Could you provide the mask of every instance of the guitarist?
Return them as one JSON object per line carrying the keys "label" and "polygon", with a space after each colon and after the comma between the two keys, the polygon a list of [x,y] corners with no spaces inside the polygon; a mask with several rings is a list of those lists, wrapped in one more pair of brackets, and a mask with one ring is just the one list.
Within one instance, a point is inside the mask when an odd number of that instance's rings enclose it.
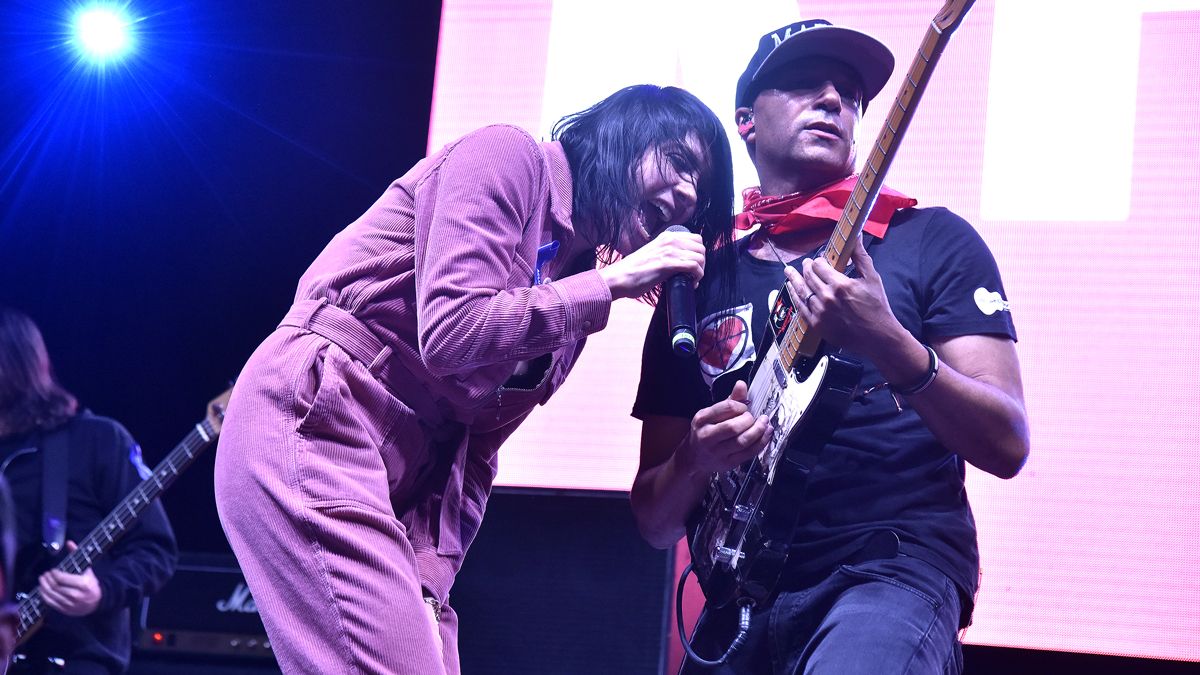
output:
{"label": "guitarist", "polygon": [[[802,486],[803,504],[784,571],[772,594],[754,607],[747,641],[720,667],[705,669],[687,660],[683,673],[960,673],[959,630],[969,624],[979,573],[976,530],[964,487],[965,462],[1004,479],[1017,474],[1030,449],[1013,325],[994,258],[970,224],[944,208],[912,208],[916,201],[884,189],[852,256],[855,273],[844,276],[817,255],[841,213],[856,160],[855,132],[861,115],[892,74],[894,59],[887,47],[863,33],[807,20],[764,35],[737,85],[735,121],[758,173],[761,187],[748,191],[740,225],[756,228],[735,244],[739,262],[734,278],[705,275],[698,290],[699,362],[671,356],[661,311],[649,327],[634,415],[643,420],[641,463],[630,495],[640,529],[651,544],[668,549],[684,535],[714,473],[734,468],[762,451],[772,430],[768,420],[748,412],[745,368],[767,349],[761,342],[772,296],[785,286],[798,313],[832,347],[864,364],[859,392]],[[692,643],[701,658],[716,660],[737,633],[738,606],[732,601],[721,607],[705,606]]]}
{"label": "guitarist", "polygon": [[[15,591],[41,590],[45,624],[16,650],[24,657],[12,665],[8,672],[122,673],[128,668],[131,652],[130,608],[161,587],[173,573],[176,557],[176,542],[162,506],[155,501],[116,545],[81,575],[50,569],[97,525],[142,479],[140,473],[146,470],[137,445],[120,423],[79,410],[76,398],[57,383],[42,337],[33,321],[17,311],[0,307],[0,471],[10,484],[16,513],[17,555]],[[48,491],[65,490],[65,509],[61,517],[45,518],[44,486],[57,480],[61,482]],[[43,462],[58,443],[66,460]]]}

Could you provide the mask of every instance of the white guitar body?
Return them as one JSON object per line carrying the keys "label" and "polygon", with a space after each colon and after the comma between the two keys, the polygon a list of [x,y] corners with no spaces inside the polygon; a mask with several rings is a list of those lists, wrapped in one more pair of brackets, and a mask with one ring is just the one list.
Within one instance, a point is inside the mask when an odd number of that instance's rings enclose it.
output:
{"label": "white guitar body", "polygon": [[[769,589],[785,558],[805,479],[819,451],[843,414],[856,388],[861,372],[861,365],[829,354],[808,362],[803,378],[784,365],[776,342],[768,340],[769,346],[761,358],[747,392],[752,414],[767,415],[774,430],[767,446],[758,456],[737,468],[713,475],[702,505],[704,516],[694,529],[690,542],[694,568],[709,601],[719,605],[729,600],[734,592],[757,594],[754,589]],[[774,519],[788,522],[775,524],[767,514],[777,514]]]}

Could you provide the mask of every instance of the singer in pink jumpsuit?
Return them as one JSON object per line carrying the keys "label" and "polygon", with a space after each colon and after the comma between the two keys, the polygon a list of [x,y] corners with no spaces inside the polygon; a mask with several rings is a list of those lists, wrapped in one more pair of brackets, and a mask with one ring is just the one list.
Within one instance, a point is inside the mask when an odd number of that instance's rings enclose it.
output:
{"label": "singer in pink jumpsuit", "polygon": [[[288,673],[458,673],[457,619],[447,600],[454,577],[481,522],[497,466],[497,449],[535,405],[548,400],[570,371],[588,335],[604,328],[615,297],[645,297],[672,274],[703,275],[704,249],[730,241],[732,184],[728,141],[718,120],[697,98],[677,88],[642,85],[622,90],[556,125],[553,142],[538,142],[518,128],[494,125],[468,135],[422,161],[392,185],[364,215],[334,237],[300,280],[292,309],[252,356],[236,382],[219,443],[215,479],[219,515],[253,594],[281,667]],[[686,224],[694,232],[664,232],[674,224]]]}

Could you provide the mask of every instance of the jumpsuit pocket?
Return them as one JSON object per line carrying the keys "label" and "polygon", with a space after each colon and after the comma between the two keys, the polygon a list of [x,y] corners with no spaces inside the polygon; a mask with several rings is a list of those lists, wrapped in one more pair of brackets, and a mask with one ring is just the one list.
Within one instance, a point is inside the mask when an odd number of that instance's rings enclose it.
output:
{"label": "jumpsuit pocket", "polygon": [[523,419],[537,406],[545,403],[564,381],[569,369],[560,357],[552,361],[535,385],[527,387],[513,387],[507,382],[496,390],[492,398],[477,410],[471,425],[473,433],[485,433],[506,427]]}
{"label": "jumpsuit pocket", "polygon": [[325,377],[326,356],[330,345],[325,343],[313,354],[310,366],[302,376],[297,378],[293,391],[293,406],[297,432],[303,434],[317,424],[317,420],[320,416],[320,409],[327,405],[326,401],[332,394],[327,390],[335,385]]}
{"label": "jumpsuit pocket", "polygon": [[329,344],[315,355],[307,379],[301,378],[295,390],[295,403],[298,420],[295,458],[300,490],[307,502],[314,507],[354,503],[394,517],[393,493],[410,485],[429,460],[427,444],[411,409],[397,399],[360,363],[352,359],[336,344]]}

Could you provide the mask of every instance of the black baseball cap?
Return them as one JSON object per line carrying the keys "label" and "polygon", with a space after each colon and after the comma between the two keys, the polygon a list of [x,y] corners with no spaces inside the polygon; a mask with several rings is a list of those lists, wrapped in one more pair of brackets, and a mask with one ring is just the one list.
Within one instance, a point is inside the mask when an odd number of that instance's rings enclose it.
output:
{"label": "black baseball cap", "polygon": [[880,92],[893,72],[895,60],[890,50],[878,40],[862,32],[836,26],[822,19],[814,19],[791,24],[761,36],[757,49],[737,84],[735,106],[751,107],[759,90],[756,85],[768,74],[791,63],[815,56],[826,57],[846,63],[858,73],[863,84],[863,107]]}

